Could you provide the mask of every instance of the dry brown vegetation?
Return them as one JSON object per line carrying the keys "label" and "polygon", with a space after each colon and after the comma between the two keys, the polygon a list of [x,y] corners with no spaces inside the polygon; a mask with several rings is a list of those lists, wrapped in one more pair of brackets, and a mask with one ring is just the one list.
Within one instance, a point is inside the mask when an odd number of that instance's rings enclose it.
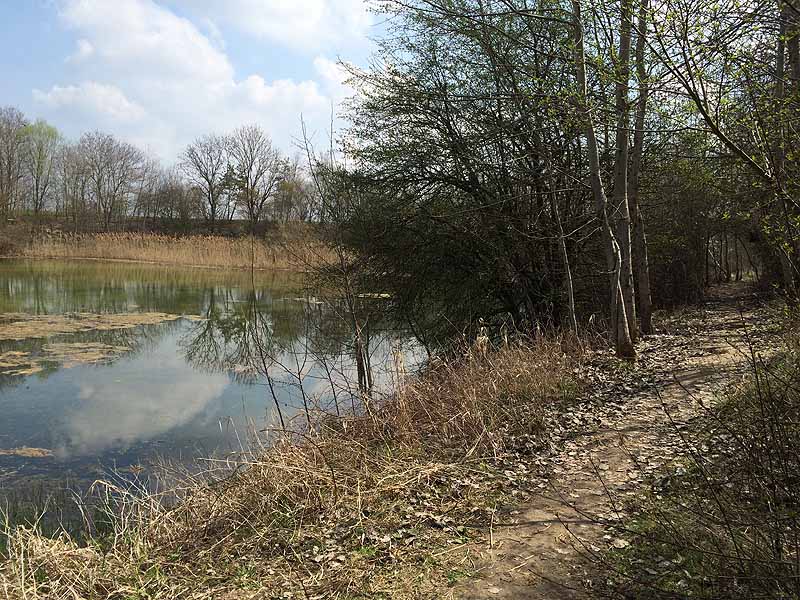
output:
{"label": "dry brown vegetation", "polygon": [[19,254],[21,248],[25,245],[26,233],[22,228],[8,226],[0,224],[0,256],[14,256]]}
{"label": "dry brown vegetation", "polygon": [[316,240],[310,230],[277,230],[265,238],[231,237],[212,235],[173,236],[151,233],[124,232],[120,233],[63,234],[36,237],[26,246],[17,246],[16,254],[25,257],[42,258],[120,260],[173,265],[234,268],[279,269],[303,270],[317,263],[328,254],[322,243]]}
{"label": "dry brown vegetation", "polygon": [[[576,357],[567,357],[557,341],[512,345],[490,353],[474,351],[452,364],[435,365],[388,398],[374,404],[362,417],[342,419],[319,418],[316,434],[278,434],[269,447],[200,475],[187,476],[166,495],[149,494],[109,485],[99,486],[108,502],[110,531],[82,546],[66,535],[52,540],[27,527],[7,531],[7,559],[0,567],[0,588],[8,598],[240,598],[249,597],[318,598],[447,598],[449,586],[472,569],[469,541],[477,529],[491,523],[498,501],[524,495],[531,454],[547,445],[546,417],[559,403],[574,396],[579,387],[573,376]],[[163,498],[180,498],[167,506]]]}

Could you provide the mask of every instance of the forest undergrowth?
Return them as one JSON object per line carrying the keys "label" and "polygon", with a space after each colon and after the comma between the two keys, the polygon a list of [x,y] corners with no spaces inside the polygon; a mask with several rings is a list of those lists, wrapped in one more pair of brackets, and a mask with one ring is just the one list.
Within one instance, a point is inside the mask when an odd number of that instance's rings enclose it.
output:
{"label": "forest undergrowth", "polygon": [[[638,364],[626,367],[597,355],[583,367],[588,392],[564,415],[565,431],[556,435],[558,451],[544,458],[548,473],[535,484],[541,491],[527,502],[507,509],[496,517],[493,539],[482,547],[474,576],[459,587],[460,598],[574,599],[583,598],[721,598],[797,597],[795,524],[797,480],[793,474],[796,454],[797,344],[790,314],[767,295],[744,293],[744,285],[719,287],[702,307],[688,307],[658,318],[658,333],[640,342]],[[617,381],[606,379],[614,369],[626,372]]]}
{"label": "forest undergrowth", "polygon": [[740,351],[748,372],[724,390],[708,398],[697,397],[701,416],[688,427],[679,422],[671,422],[678,434],[677,455],[670,465],[654,474],[634,497],[621,500],[620,505],[628,516],[610,527],[618,541],[616,549],[593,557],[608,575],[605,585],[611,596],[655,598],[800,598],[800,522],[798,518],[800,483],[800,339],[795,328],[787,327],[780,347],[771,353],[758,338],[747,338]]}

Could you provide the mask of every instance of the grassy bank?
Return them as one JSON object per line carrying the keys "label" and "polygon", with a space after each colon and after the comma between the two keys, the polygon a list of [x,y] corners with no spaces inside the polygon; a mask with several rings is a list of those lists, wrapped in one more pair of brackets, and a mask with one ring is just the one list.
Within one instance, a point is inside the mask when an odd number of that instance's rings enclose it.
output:
{"label": "grassy bank", "polygon": [[82,546],[69,537],[47,538],[33,527],[7,530],[7,557],[0,565],[0,586],[10,598],[45,599],[68,598],[229,598],[252,597],[311,598],[443,598],[451,585],[471,570],[468,542],[478,529],[490,524],[497,504],[525,495],[531,454],[541,452],[548,440],[546,424],[551,409],[577,392],[573,358],[567,358],[556,341],[513,346],[489,354],[471,353],[454,364],[435,366],[359,418],[322,418],[314,435],[279,435],[269,448],[245,458],[238,464],[187,478],[170,491],[180,499],[166,507],[162,497],[107,487],[112,531]]}
{"label": "grassy bank", "polygon": [[155,233],[138,233],[134,232],[69,234],[60,232],[31,235],[27,239],[20,235],[6,234],[6,242],[0,246],[2,254],[34,258],[116,260],[173,265],[244,269],[253,266],[258,269],[279,269],[302,270],[319,263],[329,252],[318,240],[310,227],[295,227],[287,229],[277,229],[262,237],[230,237],[214,235],[198,235],[174,236]]}

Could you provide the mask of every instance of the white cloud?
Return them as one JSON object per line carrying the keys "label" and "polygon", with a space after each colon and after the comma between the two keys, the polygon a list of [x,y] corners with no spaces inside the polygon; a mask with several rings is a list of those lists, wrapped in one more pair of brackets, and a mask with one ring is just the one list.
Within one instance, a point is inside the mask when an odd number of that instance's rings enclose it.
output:
{"label": "white cloud", "polygon": [[34,89],[33,94],[35,101],[52,109],[57,109],[67,106],[75,107],[89,114],[98,114],[121,122],[138,120],[145,116],[145,110],[134,102],[130,101],[120,89],[114,86],[89,81],[76,86],[54,86],[47,92]]}
{"label": "white cloud", "polygon": [[371,17],[364,0],[227,0],[221,3],[216,0],[173,0],[173,2],[191,10],[200,8],[217,13],[222,20],[247,33],[298,50],[313,52],[333,46],[349,46],[362,44],[371,23]]}
{"label": "white cloud", "polygon": [[314,66],[317,71],[325,80],[334,85],[341,85],[344,83],[348,76],[347,72],[344,67],[336,62],[329,59],[324,56],[317,56],[314,60]]}
{"label": "white cloud", "polygon": [[94,51],[93,45],[87,39],[78,39],[75,52],[71,55],[67,57],[66,62],[78,63],[90,57]]}
{"label": "white cloud", "polygon": [[224,50],[226,45],[224,38],[220,29],[214,20],[205,16],[201,22],[203,27],[211,39],[215,47]]}
{"label": "white cloud", "polygon": [[[205,16],[197,19],[213,40],[191,21],[150,0],[61,0],[60,15],[65,25],[80,36],[79,49],[85,48],[79,66],[80,83],[54,85],[49,91],[34,90],[34,98],[56,125],[65,125],[69,136],[100,126],[158,155],[165,161],[174,160],[183,147],[195,137],[205,133],[226,131],[245,123],[259,123],[285,151],[291,151],[302,114],[311,127],[325,129],[331,105],[342,97],[341,82],[334,63],[321,57],[314,61],[312,72],[316,72],[318,81],[287,79],[269,80],[260,74],[237,76],[218,29]],[[287,19],[280,29],[291,28],[295,21],[303,21],[292,2],[266,2],[275,17]],[[332,8],[321,0],[302,0],[299,4],[312,13],[326,15]],[[213,15],[222,19],[233,10],[226,2],[223,16]],[[257,2],[245,2],[251,11],[256,9]]]}
{"label": "white cloud", "polygon": [[315,70],[321,78],[327,91],[338,101],[339,101],[352,94],[353,90],[344,83],[351,77],[345,67],[337,62],[331,60],[324,56],[320,55],[315,58],[313,62]]}
{"label": "white cloud", "polygon": [[162,8],[150,0],[67,0],[62,6],[61,17],[68,26],[85,33],[95,47],[98,56],[107,66],[134,68],[132,75],[148,77],[148,73],[156,73],[162,76],[190,77],[211,81],[221,78],[233,77],[233,68],[225,55],[217,50],[205,36],[190,22]]}
{"label": "white cloud", "polygon": [[178,377],[185,369],[179,355],[162,356],[158,369],[154,370],[146,360],[137,358],[133,366],[139,365],[140,373],[135,372],[131,365],[125,373],[128,379],[124,380],[98,376],[93,383],[81,385],[78,404],[67,411],[58,436],[61,440],[57,455],[68,456],[99,452],[115,446],[125,446],[136,442],[149,441],[158,436],[198,419],[223,393],[228,383],[226,375],[195,373],[189,380]]}

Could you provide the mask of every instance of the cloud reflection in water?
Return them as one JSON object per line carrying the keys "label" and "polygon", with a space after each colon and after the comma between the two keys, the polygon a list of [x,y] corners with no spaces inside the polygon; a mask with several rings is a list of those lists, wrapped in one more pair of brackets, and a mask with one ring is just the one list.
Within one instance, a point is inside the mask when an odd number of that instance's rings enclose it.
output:
{"label": "cloud reflection in water", "polygon": [[192,371],[180,357],[172,339],[166,341],[149,354],[119,363],[111,368],[93,370],[91,379],[81,382],[77,404],[66,412],[63,429],[59,434],[64,437],[57,453],[62,457],[97,453],[112,447],[123,446],[150,440],[195,421],[207,423],[215,417],[211,413],[230,382],[226,375]]}

